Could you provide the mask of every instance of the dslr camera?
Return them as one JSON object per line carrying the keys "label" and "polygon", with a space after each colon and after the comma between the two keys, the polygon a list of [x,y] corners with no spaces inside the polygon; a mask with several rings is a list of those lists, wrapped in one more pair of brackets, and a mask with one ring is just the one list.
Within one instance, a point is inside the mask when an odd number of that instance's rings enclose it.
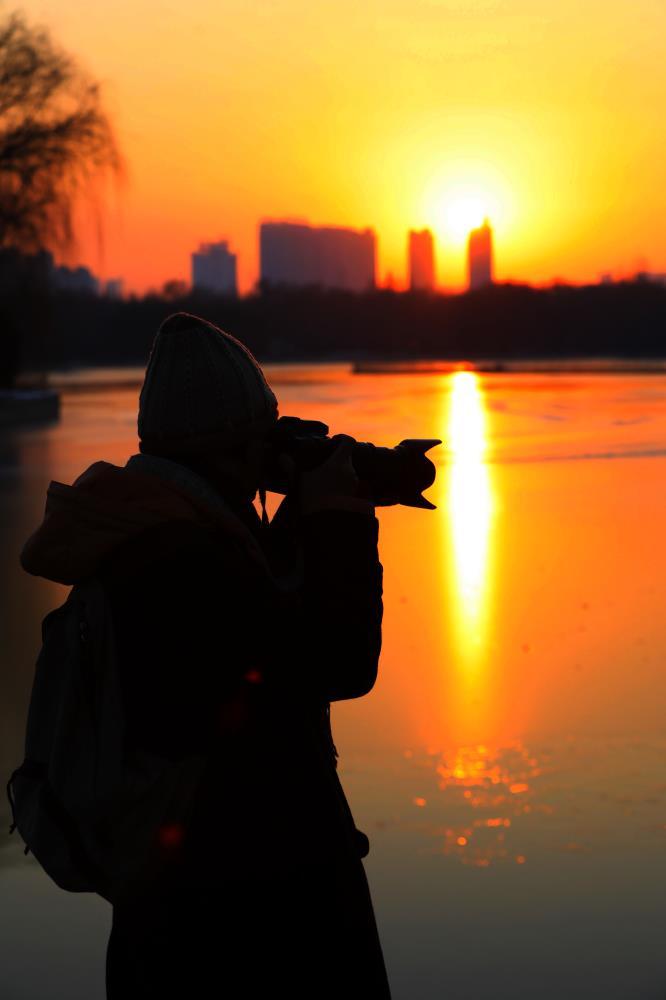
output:
{"label": "dslr camera", "polygon": [[[376,446],[371,443],[354,441],[351,452],[351,460],[359,481],[359,494],[377,506],[401,505],[434,510],[435,506],[423,496],[422,492],[433,484],[436,474],[435,464],[424,453],[442,441],[438,439],[405,439],[392,448]],[[266,489],[285,495],[288,487],[284,471],[279,465],[279,456],[285,454],[292,458],[297,471],[304,472],[313,469],[327,459],[337,447],[337,442],[330,440],[328,426],[322,422],[284,415],[277,420],[275,427],[267,436]]]}

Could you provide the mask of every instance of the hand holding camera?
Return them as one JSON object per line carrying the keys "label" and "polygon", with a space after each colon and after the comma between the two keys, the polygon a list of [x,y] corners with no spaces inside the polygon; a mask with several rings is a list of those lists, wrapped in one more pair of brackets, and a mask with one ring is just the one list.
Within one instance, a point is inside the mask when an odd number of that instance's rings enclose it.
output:
{"label": "hand holding camera", "polygon": [[352,463],[352,451],[355,440],[347,435],[339,434],[331,437],[331,442],[337,444],[336,448],[327,459],[310,471],[299,471],[291,456],[282,455],[280,459],[281,466],[289,480],[289,491],[293,492],[298,501],[301,512],[305,514],[324,509],[346,509],[372,513],[374,509],[372,502],[359,496],[360,481]]}
{"label": "hand holding camera", "polygon": [[407,439],[393,448],[379,447],[369,443],[359,442],[349,435],[341,434],[328,438],[328,426],[318,421],[307,421],[294,417],[282,416],[267,440],[266,489],[280,493],[295,492],[306,508],[338,507],[372,512],[374,507],[399,504],[433,510],[435,505],[422,496],[422,491],[434,483],[436,468],[424,453],[442,441],[438,439]]}

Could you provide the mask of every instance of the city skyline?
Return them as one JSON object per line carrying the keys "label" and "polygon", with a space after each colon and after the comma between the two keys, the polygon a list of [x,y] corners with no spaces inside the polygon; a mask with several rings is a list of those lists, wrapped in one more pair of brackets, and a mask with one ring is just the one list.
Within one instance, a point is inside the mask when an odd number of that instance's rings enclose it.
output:
{"label": "city skyline", "polygon": [[[376,262],[378,245],[376,231],[371,227],[355,228],[332,225],[314,225],[302,217],[285,219],[262,219],[257,225],[259,272],[251,288],[240,291],[237,284],[238,254],[231,252],[229,240],[199,241],[197,249],[189,253],[189,281],[163,275],[158,287],[147,289],[148,293],[157,294],[166,289],[171,296],[175,287],[235,297],[273,286],[305,287],[315,285],[325,288],[358,291],[387,288],[399,291],[431,291],[441,294],[461,293],[493,284],[525,284],[544,289],[561,283],[576,285],[557,277],[539,284],[510,279],[496,279],[496,262],[493,226],[488,218],[467,233],[464,285],[454,288],[446,287],[437,279],[437,244],[430,228],[408,229],[404,265],[404,277],[397,285],[391,272],[378,281]],[[122,276],[103,278],[84,265],[68,266],[61,261],[55,269],[60,275],[53,285],[62,290],[96,292],[115,299],[125,297],[127,290]],[[638,268],[628,274],[614,274],[601,270],[592,281],[579,284],[611,284],[616,281],[643,280],[666,285],[666,272],[651,272],[644,268]],[[352,260],[345,260],[350,250]]]}
{"label": "city skyline", "polygon": [[658,220],[666,216],[666,190],[662,178],[666,139],[662,126],[666,76],[659,40],[666,35],[666,6],[647,0],[608,0],[603,9],[566,0],[527,5],[524,0],[449,0],[416,6],[400,0],[380,5],[308,5],[302,0],[281,0],[280,5],[215,4],[208,0],[155,13],[153,6],[100,0],[93,18],[74,0],[62,0],[57,6],[26,0],[26,14],[51,29],[60,44],[99,77],[128,167],[125,185],[99,194],[105,208],[103,253],[99,253],[95,214],[80,206],[78,260],[105,277],[123,274],[127,288],[139,292],[187,274],[187,255],[213,224],[222,229],[239,256],[239,291],[247,293],[258,276],[257,218],[305,215],[311,220],[358,228],[371,223],[379,236],[378,281],[404,277],[404,233],[427,226],[446,250],[439,262],[439,284],[451,290],[465,285],[465,234],[487,214],[492,219],[499,251],[497,279],[543,284],[558,277],[576,284],[597,280],[598,273],[666,272],[666,246]]}
{"label": "city skyline", "polygon": [[[167,280],[185,281],[195,288],[192,260],[196,252],[186,248],[179,268],[168,274],[157,275],[154,283],[137,287],[127,273],[122,273],[122,268],[109,269],[95,264],[94,258],[76,251],[65,255],[54,254],[60,265],[74,269],[86,268],[97,274],[102,284],[120,282],[123,290],[141,294],[158,290]],[[494,275],[494,281],[531,284],[535,287],[548,287],[553,284],[564,283],[575,285],[593,284],[600,282],[631,280],[636,276],[653,274],[663,280],[666,269],[652,268],[644,255],[636,254],[633,260],[621,268],[609,269],[601,265],[586,279],[577,280],[566,277],[564,268],[539,281],[532,281],[519,275],[504,275],[501,279]],[[433,256],[433,289],[442,292],[463,292],[469,288],[469,237],[482,226],[475,226],[459,231],[463,235],[462,272],[455,281],[446,281],[446,267],[443,281],[439,268],[439,261],[448,259],[446,237],[438,239],[433,227],[425,226],[418,230],[407,228],[406,234],[427,232],[432,236]],[[373,231],[376,239],[376,287],[393,287],[399,290],[413,289],[410,278],[410,252],[408,247],[401,266],[391,269],[381,266],[381,240],[373,226],[352,227],[332,223],[318,224],[298,218],[303,224],[314,229],[334,229],[354,231]],[[256,261],[256,271],[241,288],[237,277],[233,294],[248,294],[256,288],[261,278],[260,229],[268,219],[256,223],[256,253],[249,253]],[[247,261],[240,253],[233,253],[238,268],[243,267],[247,277]],[[198,240],[199,247],[220,245],[218,243]],[[456,241],[452,239],[448,249],[454,254]],[[279,221],[291,224],[291,218]],[[219,241],[229,246],[231,240]]]}

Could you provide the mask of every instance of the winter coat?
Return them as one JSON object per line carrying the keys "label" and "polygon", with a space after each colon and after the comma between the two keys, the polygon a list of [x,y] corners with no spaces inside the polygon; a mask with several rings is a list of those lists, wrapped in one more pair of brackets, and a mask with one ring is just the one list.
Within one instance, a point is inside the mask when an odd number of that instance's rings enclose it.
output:
{"label": "winter coat", "polygon": [[104,581],[112,606],[129,743],[176,759],[190,753],[204,753],[208,764],[187,828],[168,845],[170,879],[194,887],[230,877],[287,874],[306,865],[364,857],[369,847],[366,835],[357,830],[337,773],[337,755],[330,728],[330,702],[367,695],[375,683],[381,645],[382,567],[377,555],[378,522],[373,513],[331,509],[300,515],[286,498],[270,524],[263,526],[251,502],[231,504],[191,471],[166,460],[135,456],[124,468],[98,461],[69,486],[53,481],[48,489],[45,521],[24,546],[21,565],[30,573],[70,585],[94,575]]}

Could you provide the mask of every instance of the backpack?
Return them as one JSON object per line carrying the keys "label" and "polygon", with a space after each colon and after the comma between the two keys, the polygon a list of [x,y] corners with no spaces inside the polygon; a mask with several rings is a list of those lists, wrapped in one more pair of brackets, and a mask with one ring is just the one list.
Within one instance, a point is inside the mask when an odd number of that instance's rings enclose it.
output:
{"label": "backpack", "polygon": [[94,578],[74,586],[65,602],[46,616],[42,624],[42,647],[38,657],[27,719],[24,763],[11,774],[7,788],[13,819],[10,833],[17,829],[26,846],[52,880],[63,889],[74,892],[96,892],[112,903],[161,880],[177,852],[206,765],[205,757],[195,755],[175,761],[126,747],[125,724],[111,610],[102,582]]}

